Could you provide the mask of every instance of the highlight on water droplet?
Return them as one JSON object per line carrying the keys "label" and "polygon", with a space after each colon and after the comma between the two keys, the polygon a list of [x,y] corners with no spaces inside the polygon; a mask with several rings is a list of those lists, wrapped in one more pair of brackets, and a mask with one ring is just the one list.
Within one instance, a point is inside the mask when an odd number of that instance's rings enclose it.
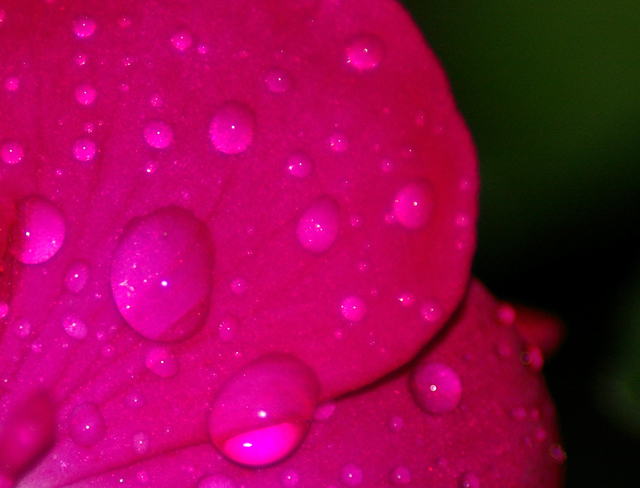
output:
{"label": "highlight on water droplet", "polygon": [[411,474],[408,468],[402,466],[398,466],[394,468],[390,474],[390,481],[393,485],[400,486],[408,485],[411,481]]}
{"label": "highlight on water droplet", "polygon": [[89,276],[89,267],[84,261],[76,261],[71,263],[67,269],[63,280],[65,288],[72,293],[78,293],[82,291],[88,282]]}
{"label": "highlight on water droplet", "polygon": [[393,432],[397,432],[401,431],[404,426],[404,419],[401,417],[396,415],[390,418],[388,424],[389,429]]}
{"label": "highlight on water droplet", "polygon": [[369,34],[363,34],[354,38],[348,43],[345,51],[346,55],[346,61],[347,65],[359,71],[367,71],[377,67],[383,59],[384,50],[382,41],[377,36]]}
{"label": "highlight on water droplet", "polygon": [[320,389],[318,380],[313,370],[294,356],[282,353],[271,353],[254,360],[239,370],[222,385],[214,400],[209,422],[209,431],[212,442],[228,458],[240,464],[250,466],[266,466],[282,460],[293,452],[305,437],[313,417]]}
{"label": "highlight on water droplet", "polygon": [[423,319],[428,322],[437,322],[441,320],[444,316],[444,312],[442,308],[439,303],[433,300],[429,300],[422,304],[421,308],[420,313]]}
{"label": "highlight on water droplet", "polygon": [[80,446],[87,447],[91,446],[102,440],[106,433],[106,427],[104,419],[98,406],[93,403],[84,403],[76,406],[72,411],[69,418],[69,433],[74,443]]}
{"label": "highlight on water droplet", "polygon": [[165,347],[157,346],[150,349],[145,356],[145,364],[148,369],[158,376],[164,378],[168,378],[174,376],[178,371],[178,363],[176,359],[169,349]]}
{"label": "highlight on water droplet", "polygon": [[79,317],[75,314],[71,313],[65,315],[62,319],[62,324],[63,328],[67,334],[71,337],[80,340],[85,339],[88,333],[88,329],[86,323]]}
{"label": "highlight on water droplet", "polygon": [[6,78],[4,83],[5,89],[11,92],[17,91],[20,85],[20,81],[19,77],[11,76]]}
{"label": "highlight on water droplet", "polygon": [[348,320],[352,322],[358,322],[362,320],[365,316],[367,312],[367,307],[363,300],[356,296],[347,296],[342,302],[340,307],[343,317]]}
{"label": "highlight on water droplet", "polygon": [[140,455],[145,455],[149,448],[150,442],[149,436],[144,432],[139,432],[133,435],[132,443],[134,451]]}
{"label": "highlight on water droplet", "polygon": [[72,150],[74,155],[75,159],[81,162],[88,162],[92,160],[95,156],[97,147],[95,142],[90,139],[86,138],[79,138],[74,142]]}
{"label": "highlight on water droplet", "polygon": [[347,151],[349,148],[349,142],[347,137],[345,133],[338,131],[331,134],[328,138],[328,144],[331,150],[339,153]]}
{"label": "highlight on water droplet", "polygon": [[339,225],[339,208],[337,202],[332,198],[328,196],[322,196],[313,201],[304,213],[300,219],[297,228],[297,239],[304,249],[314,254],[321,254],[326,252],[333,244],[337,237]]}
{"label": "highlight on water droplet", "polygon": [[192,37],[188,32],[182,31],[175,34],[171,37],[171,42],[174,47],[179,51],[184,52],[190,47],[192,43]]}
{"label": "highlight on water droplet", "polygon": [[82,84],[77,87],[75,91],[75,96],[77,101],[81,104],[86,106],[92,104],[96,97],[96,91],[94,87],[88,84]]}
{"label": "highlight on water droplet", "polygon": [[79,38],[87,38],[93,35],[96,29],[97,25],[94,19],[87,16],[81,16],[74,20],[72,24],[72,28],[75,35]]}
{"label": "highlight on water droplet", "polygon": [[64,218],[57,207],[47,199],[39,196],[31,196],[20,201],[17,205],[17,222],[12,229],[9,250],[13,257],[24,264],[37,264],[45,262],[54,256],[60,249],[64,241],[66,230]]}
{"label": "highlight on water droplet", "polygon": [[287,171],[293,176],[299,178],[304,178],[308,176],[312,172],[314,168],[314,164],[310,157],[306,154],[302,152],[295,152],[288,157],[286,163]]}
{"label": "highlight on water droplet", "polygon": [[16,164],[22,160],[24,156],[24,151],[22,145],[16,141],[12,140],[4,140],[0,145],[0,158],[7,164]]}
{"label": "highlight on water droplet", "polygon": [[206,476],[198,481],[196,488],[237,488],[235,483],[231,479],[225,475],[221,474],[215,474]]}
{"label": "highlight on water droplet", "polygon": [[336,401],[330,400],[318,405],[314,413],[314,420],[319,421],[324,421],[330,418],[334,414],[336,407]]}
{"label": "highlight on water droplet", "polygon": [[433,211],[433,193],[429,185],[425,182],[408,184],[399,190],[394,197],[393,206],[394,214],[397,220],[404,226],[410,229],[418,229],[424,226],[428,221]]}
{"label": "highlight on water droplet", "polygon": [[344,485],[351,487],[359,486],[362,482],[364,478],[362,470],[357,465],[349,463],[343,466],[341,470],[341,479]]}
{"label": "highlight on water droplet", "polygon": [[243,103],[235,101],[230,101],[223,104],[216,112],[210,124],[210,136],[214,146],[218,150],[226,154],[237,154],[246,150],[252,142],[254,136],[255,124],[255,117],[253,111]]}
{"label": "highlight on water droplet", "polygon": [[411,375],[410,380],[410,388],[415,401],[424,411],[433,414],[443,414],[453,411],[460,403],[462,391],[462,386],[461,381],[457,373],[450,367],[442,363],[425,361],[418,364]]}
{"label": "highlight on water droplet", "polygon": [[480,488],[480,482],[478,477],[472,472],[466,471],[460,475],[458,484],[460,488]]}
{"label": "highlight on water droplet", "polygon": [[0,319],[3,319],[7,317],[9,313],[10,308],[7,302],[2,301],[1,303],[0,301]]}
{"label": "highlight on water droplet", "polygon": [[144,137],[147,143],[152,147],[159,149],[163,149],[169,146],[173,140],[173,132],[170,126],[161,121],[151,121],[144,127]]}
{"label": "highlight on water droplet", "polygon": [[265,83],[270,92],[277,93],[282,93],[286,92],[291,88],[292,82],[291,76],[286,72],[282,70],[278,69],[272,69],[266,74],[265,79]]}
{"label": "highlight on water droplet", "polygon": [[182,340],[194,334],[203,324],[208,314],[213,276],[213,244],[208,227],[187,210],[177,207],[166,207],[143,217],[135,218],[125,225],[111,263],[111,289],[118,309],[128,324],[136,331],[148,339],[166,341]]}
{"label": "highlight on water droplet", "polygon": [[291,469],[286,469],[281,473],[280,480],[281,485],[287,488],[292,488],[298,485],[300,478],[299,474],[295,470]]}

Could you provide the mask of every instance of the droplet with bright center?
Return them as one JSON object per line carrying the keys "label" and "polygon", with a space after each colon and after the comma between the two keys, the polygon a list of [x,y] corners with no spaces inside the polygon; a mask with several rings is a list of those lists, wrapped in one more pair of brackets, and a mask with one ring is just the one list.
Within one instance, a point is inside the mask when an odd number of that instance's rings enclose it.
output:
{"label": "droplet with bright center", "polygon": [[216,112],[210,124],[210,137],[216,149],[226,154],[237,154],[246,150],[253,140],[255,127],[255,117],[253,111],[243,103],[231,101],[222,105]]}
{"label": "droplet with bright center", "polygon": [[173,132],[170,126],[163,122],[159,121],[151,121],[144,127],[144,137],[147,143],[152,147],[159,149],[163,149],[169,146],[173,140]]}
{"label": "droplet with bright center", "polygon": [[461,381],[457,373],[451,368],[444,364],[436,362],[421,362],[415,369],[410,378],[410,383],[411,391],[416,402],[424,411],[433,414],[443,414],[453,411],[461,401],[462,387]]}
{"label": "droplet with bright center", "polygon": [[433,198],[431,188],[424,182],[419,183],[410,183],[399,190],[396,194],[393,203],[394,214],[398,221],[404,226],[410,229],[418,229],[424,226],[429,220],[433,211]]}
{"label": "droplet with bright center", "polygon": [[327,196],[323,196],[312,202],[300,219],[297,228],[297,239],[304,249],[314,254],[321,254],[327,251],[333,244],[337,237],[339,225],[339,210],[338,205],[333,198]]}

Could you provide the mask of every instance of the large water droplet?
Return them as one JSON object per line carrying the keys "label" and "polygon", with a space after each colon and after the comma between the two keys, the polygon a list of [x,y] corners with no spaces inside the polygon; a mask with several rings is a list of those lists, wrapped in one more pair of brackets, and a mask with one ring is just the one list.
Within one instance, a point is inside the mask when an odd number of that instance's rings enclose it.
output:
{"label": "large water droplet", "polygon": [[390,480],[393,485],[399,486],[408,485],[411,481],[411,474],[408,468],[401,466],[397,466],[390,474]]}
{"label": "large water droplet", "polygon": [[378,66],[383,57],[383,42],[376,36],[367,34],[363,34],[351,40],[346,47],[346,63],[357,70],[362,71],[370,70]]}
{"label": "large water droplet", "polygon": [[246,150],[253,140],[255,123],[255,119],[253,111],[244,104],[239,102],[231,101],[222,105],[216,112],[210,125],[210,136],[215,148],[226,154],[237,154]]}
{"label": "large water droplet", "polygon": [[342,481],[346,486],[353,487],[358,486],[362,483],[363,479],[363,472],[357,465],[353,464],[347,464],[342,467],[341,472],[341,477]]}
{"label": "large water droplet", "polygon": [[0,158],[7,164],[15,164],[21,161],[24,156],[24,151],[22,145],[16,141],[9,140],[3,141],[0,145]]}
{"label": "large water droplet", "polygon": [[201,479],[198,483],[196,488],[236,488],[236,484],[232,480],[226,476],[221,474],[213,474]]}
{"label": "large water droplet", "polygon": [[86,38],[92,36],[96,29],[97,25],[94,19],[87,16],[82,16],[73,21],[72,27],[73,31],[78,38]]}
{"label": "large water droplet", "polygon": [[189,211],[176,207],[168,207],[140,218],[133,219],[125,226],[113,258],[111,269],[111,286],[116,305],[124,318],[134,330],[149,339],[169,341],[180,340],[196,332],[202,325],[207,315],[212,284],[213,262],[213,245],[208,228]]}
{"label": "large water droplet", "polygon": [[77,261],[70,264],[65,273],[64,280],[64,285],[67,290],[73,293],[78,293],[82,291],[88,282],[89,276],[89,268],[87,264],[81,261]]}
{"label": "large water droplet", "polygon": [[327,251],[333,244],[337,238],[339,223],[339,209],[338,205],[332,197],[324,196],[315,200],[303,214],[298,224],[297,231],[297,238],[301,245],[308,251],[315,254],[321,254]]}
{"label": "large water droplet", "polygon": [[157,346],[151,349],[146,353],[145,360],[146,367],[156,375],[165,378],[173,377],[178,371],[178,363],[176,359],[169,349]]}
{"label": "large water droplet", "polygon": [[358,322],[362,320],[365,316],[367,312],[367,307],[363,300],[356,296],[349,296],[342,301],[341,306],[341,312],[344,317],[348,320],[354,322]]}
{"label": "large water droplet", "polygon": [[144,137],[147,143],[152,147],[159,149],[163,149],[169,146],[173,140],[173,132],[170,126],[163,122],[159,121],[151,121],[144,127]]}
{"label": "large water droplet", "polygon": [[393,202],[394,214],[398,221],[404,226],[411,229],[418,229],[424,226],[428,222],[433,210],[433,200],[431,188],[425,182],[421,183],[411,183],[399,190],[395,197]]}
{"label": "large water droplet", "polygon": [[443,414],[454,410],[458,405],[461,399],[462,387],[460,379],[457,373],[451,368],[441,363],[433,362],[421,362],[413,372],[410,379],[410,385],[412,393],[416,402],[424,411],[434,414]]}
{"label": "large water droplet", "polygon": [[75,91],[75,96],[77,101],[81,104],[86,106],[92,104],[94,101],[96,96],[96,92],[95,88],[88,84],[84,84],[77,87]]}
{"label": "large water droplet", "polygon": [[75,314],[68,314],[63,317],[62,321],[62,325],[66,333],[71,337],[80,340],[85,339],[88,333],[88,329],[86,323],[79,317]]}
{"label": "large water droplet", "polygon": [[308,176],[312,172],[314,168],[314,164],[310,157],[304,153],[300,152],[296,152],[288,157],[286,163],[288,172],[293,176],[299,178],[303,178]]}
{"label": "large water droplet", "polygon": [[75,406],[70,415],[69,430],[70,436],[75,443],[81,446],[87,447],[95,444],[104,438],[106,431],[104,419],[98,406],[93,403],[86,403]]}
{"label": "large water droplet", "polygon": [[251,466],[265,466],[284,459],[298,446],[306,434],[315,410],[320,386],[314,371],[296,358],[288,354],[274,353],[263,356],[248,364],[233,375],[219,390],[213,404],[209,425],[209,430],[212,441],[221,452],[230,459],[241,464]]}
{"label": "large water droplet", "polygon": [[12,231],[9,249],[14,258],[25,264],[37,264],[47,261],[57,253],[61,247],[65,237],[66,229],[64,220],[58,208],[49,201],[38,196],[24,198],[17,206],[17,222]]}
{"label": "large water droplet", "polygon": [[265,83],[267,87],[271,92],[276,93],[283,93],[289,90],[291,86],[292,82],[291,77],[288,73],[282,70],[278,69],[274,69],[269,71],[265,77]]}
{"label": "large water droplet", "polygon": [[96,152],[97,147],[95,142],[90,139],[86,138],[79,138],[74,142],[72,150],[75,158],[79,161],[83,162],[87,162],[91,161],[94,157]]}

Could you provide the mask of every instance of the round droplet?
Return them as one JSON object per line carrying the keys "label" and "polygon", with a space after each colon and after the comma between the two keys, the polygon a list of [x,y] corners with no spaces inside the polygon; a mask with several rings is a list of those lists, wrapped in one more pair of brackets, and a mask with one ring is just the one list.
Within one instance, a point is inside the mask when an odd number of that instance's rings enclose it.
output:
{"label": "round droplet", "polygon": [[147,484],[149,481],[149,476],[147,472],[143,470],[140,470],[136,475],[136,480],[141,484]]}
{"label": "round droplet", "polygon": [[88,329],[86,323],[79,317],[75,314],[68,314],[63,317],[62,321],[62,325],[66,333],[71,337],[80,340],[85,339],[88,333]]}
{"label": "round droplet", "polygon": [[9,250],[15,259],[25,264],[35,264],[42,263],[50,259],[58,252],[62,245],[65,237],[66,229],[64,220],[58,208],[46,199],[36,196],[24,198],[17,206],[17,222],[12,231],[12,236]]}
{"label": "round droplet", "polygon": [[424,226],[428,221],[431,216],[433,209],[433,202],[432,193],[429,186],[425,183],[410,183],[398,191],[394,199],[393,206],[395,217],[402,225],[410,229],[418,229]]}
{"label": "round droplet", "polygon": [[245,293],[247,289],[248,286],[246,280],[243,278],[237,278],[232,280],[230,286],[233,293],[237,295],[241,295]]}
{"label": "round droplet", "polygon": [[343,484],[349,487],[353,487],[358,486],[362,483],[363,479],[363,472],[359,467],[354,464],[347,464],[342,467],[341,472],[341,477]]}
{"label": "round droplet", "polygon": [[173,140],[173,131],[166,123],[159,121],[151,121],[144,127],[144,136],[147,143],[152,147],[159,149],[163,149],[169,146]]}
{"label": "round droplet", "polygon": [[123,317],[132,328],[145,337],[153,340],[174,341],[183,339],[195,333],[205,321],[209,307],[213,272],[213,245],[208,228],[189,211],[176,207],[168,207],[145,216],[131,220],[125,227],[114,254],[111,267],[111,287],[116,304]]}
{"label": "round droplet", "polygon": [[210,137],[216,149],[226,154],[237,154],[246,150],[251,143],[254,136],[255,118],[252,110],[242,103],[231,101],[224,104],[217,110],[210,124]]}
{"label": "round droplet", "polygon": [[176,359],[169,349],[157,346],[151,349],[146,353],[145,360],[146,367],[156,375],[165,378],[173,377],[178,371],[178,363]]}
{"label": "round droplet", "polygon": [[95,88],[88,84],[84,84],[77,87],[75,91],[75,95],[76,99],[80,104],[85,105],[89,105],[93,103],[96,97],[96,92]]}
{"label": "round droplet", "polygon": [[401,466],[397,466],[390,474],[390,482],[394,485],[399,486],[408,485],[411,481],[411,474],[408,468]]}
{"label": "round droplet", "polygon": [[402,306],[406,307],[410,307],[414,305],[415,301],[415,295],[412,293],[408,292],[404,292],[397,296],[398,301]]}
{"label": "round droplet", "polygon": [[428,322],[436,322],[442,319],[444,313],[441,306],[437,302],[433,301],[427,301],[422,305],[420,313],[423,319]]}
{"label": "round droplet", "polygon": [[5,80],[4,85],[7,90],[12,92],[18,90],[20,83],[20,79],[17,77],[10,76],[12,77],[7,77]]}
{"label": "round droplet", "polygon": [[480,488],[480,482],[478,478],[474,473],[468,471],[459,476],[459,488]]}
{"label": "round droplet", "polygon": [[93,35],[96,29],[97,25],[94,19],[87,16],[82,16],[73,21],[73,26],[72,24],[73,31],[78,38],[85,38],[89,37]]}
{"label": "round droplet", "polygon": [[392,432],[397,432],[401,431],[404,426],[404,421],[402,417],[398,416],[394,416],[389,420],[388,424],[389,428]]}
{"label": "round droplet", "polygon": [[224,475],[220,474],[214,474],[205,477],[200,480],[199,481],[196,488],[236,488],[236,484],[228,477]]}
{"label": "round droplet", "polygon": [[339,208],[337,203],[330,197],[325,196],[317,199],[311,204],[301,217],[297,227],[297,238],[302,247],[308,251],[315,254],[321,254],[327,251],[333,244],[337,238],[339,223]]}
{"label": "round droplet", "polygon": [[286,163],[288,172],[293,176],[299,178],[303,178],[308,176],[312,172],[314,168],[314,164],[310,157],[304,153],[300,152],[296,152],[288,157]]}
{"label": "round droplet", "polygon": [[291,77],[288,73],[282,70],[278,69],[274,69],[269,71],[265,77],[265,83],[267,87],[271,92],[276,93],[283,93],[289,90],[291,87],[292,82]]}
{"label": "round droplet", "polygon": [[179,51],[183,52],[191,46],[192,42],[192,38],[190,34],[186,32],[179,32],[171,37],[171,42],[174,47]]}
{"label": "round droplet", "polygon": [[31,324],[29,320],[25,319],[17,319],[13,324],[12,328],[15,335],[20,338],[25,338],[30,334],[31,330]]}
{"label": "round droplet", "polygon": [[22,145],[16,141],[10,140],[1,142],[3,143],[0,146],[0,158],[7,164],[15,164],[21,161],[24,156],[24,151]]}
{"label": "round droplet", "polygon": [[314,413],[314,419],[317,421],[323,421],[328,419],[334,414],[336,407],[335,401],[326,401],[317,407]]}
{"label": "round droplet", "polygon": [[341,312],[345,319],[354,322],[358,322],[362,320],[365,316],[367,312],[367,307],[363,300],[356,296],[349,296],[342,301],[341,306]]}
{"label": "round droplet", "polygon": [[69,424],[69,432],[73,442],[80,446],[87,447],[91,446],[103,439],[106,433],[106,427],[104,419],[98,406],[93,403],[86,403],[75,406],[71,413]]}
{"label": "round droplet", "polygon": [[429,362],[421,362],[413,372],[410,379],[410,385],[413,396],[417,404],[425,411],[432,414],[442,414],[450,412],[457,407],[461,399],[462,387],[460,379],[457,373],[451,368],[441,363]]}
{"label": "round droplet", "polygon": [[150,442],[149,437],[146,433],[142,432],[137,432],[139,433],[134,434],[132,441],[134,451],[138,454],[143,455],[148,451]]}
{"label": "round droplet", "polygon": [[124,29],[130,27],[132,23],[132,21],[130,17],[126,15],[121,15],[120,17],[119,15],[117,22],[120,27]]}
{"label": "round droplet", "polygon": [[90,139],[86,138],[79,138],[74,142],[73,147],[73,152],[74,156],[78,161],[83,162],[88,162],[92,160],[95,156],[97,147],[95,142]]}
{"label": "round droplet", "polygon": [[292,488],[298,485],[299,479],[300,479],[299,475],[295,470],[291,469],[287,469],[282,472],[280,479],[281,485],[287,488]]}
{"label": "round droplet", "polygon": [[377,67],[383,59],[383,46],[382,42],[377,36],[365,34],[352,39],[348,44],[346,48],[346,61],[347,65],[359,71],[366,71]]}
{"label": "round droplet", "polygon": [[564,463],[567,457],[566,453],[562,447],[558,444],[552,444],[549,448],[549,452],[551,456],[556,462],[560,463]]}
{"label": "round droplet", "polygon": [[158,108],[162,107],[163,103],[164,103],[162,98],[158,93],[151,95],[150,100],[151,105],[157,108]]}
{"label": "round droplet", "polygon": [[265,466],[281,460],[295,450],[306,434],[313,416],[320,388],[318,380],[312,369],[293,356],[281,353],[273,353],[261,357],[248,364],[238,371],[222,385],[214,400],[209,423],[210,436],[216,447],[228,458],[240,464],[251,466]]}
{"label": "round droplet", "polygon": [[335,152],[341,153],[347,151],[349,148],[349,142],[347,136],[342,132],[334,132],[329,136],[328,141],[329,147]]}
{"label": "round droplet", "polygon": [[88,282],[89,276],[89,268],[87,264],[81,261],[77,261],[70,264],[65,273],[64,280],[64,285],[67,290],[73,293],[78,293],[82,291]]}
{"label": "round droplet", "polygon": [[541,371],[544,365],[544,357],[540,348],[534,345],[527,345],[524,351],[522,351],[520,355],[520,359],[521,363],[529,367],[532,371],[537,372]]}

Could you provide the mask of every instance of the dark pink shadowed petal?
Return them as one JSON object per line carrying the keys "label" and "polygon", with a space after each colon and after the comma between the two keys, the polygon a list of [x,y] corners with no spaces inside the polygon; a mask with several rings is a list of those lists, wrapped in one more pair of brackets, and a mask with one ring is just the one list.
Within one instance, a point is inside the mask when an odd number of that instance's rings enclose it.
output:
{"label": "dark pink shadowed petal", "polygon": [[564,325],[558,318],[547,312],[520,305],[516,305],[515,309],[517,316],[515,323],[518,330],[523,337],[531,344],[539,348],[544,356],[548,357],[554,354],[564,340],[566,333],[566,329]]}

